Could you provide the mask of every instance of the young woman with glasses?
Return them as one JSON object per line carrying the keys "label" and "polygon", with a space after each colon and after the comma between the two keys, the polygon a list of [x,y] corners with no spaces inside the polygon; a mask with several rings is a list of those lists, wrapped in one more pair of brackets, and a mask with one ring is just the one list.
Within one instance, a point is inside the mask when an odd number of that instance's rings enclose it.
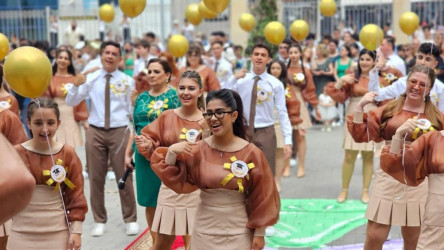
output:
{"label": "young woman with glasses", "polygon": [[197,143],[183,142],[171,145],[168,149],[163,147],[157,148],[151,159],[153,168],[165,185],[169,187],[178,193],[188,193],[199,188],[201,201],[197,211],[191,243],[191,249],[217,249],[222,243],[225,249],[262,249],[265,244],[264,240],[265,228],[276,223],[279,217],[280,201],[271,170],[262,151],[253,144],[245,140],[245,128],[243,118],[242,100],[237,93],[227,89],[207,93],[207,110],[203,115],[213,135]]}

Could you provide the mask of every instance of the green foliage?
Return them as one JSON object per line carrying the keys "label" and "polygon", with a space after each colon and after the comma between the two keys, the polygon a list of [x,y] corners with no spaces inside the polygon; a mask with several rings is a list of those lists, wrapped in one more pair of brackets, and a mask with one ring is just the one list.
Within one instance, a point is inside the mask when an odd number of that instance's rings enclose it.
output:
{"label": "green foliage", "polygon": [[244,54],[249,55],[251,52],[251,50],[255,43],[262,42],[266,44],[270,47],[272,53],[271,57],[275,54],[277,50],[277,46],[271,44],[266,41],[264,34],[264,29],[267,24],[272,21],[277,21],[278,17],[276,0],[259,0],[259,1],[252,10],[251,14],[256,18],[256,23],[255,27],[251,33],[249,39],[247,47]]}

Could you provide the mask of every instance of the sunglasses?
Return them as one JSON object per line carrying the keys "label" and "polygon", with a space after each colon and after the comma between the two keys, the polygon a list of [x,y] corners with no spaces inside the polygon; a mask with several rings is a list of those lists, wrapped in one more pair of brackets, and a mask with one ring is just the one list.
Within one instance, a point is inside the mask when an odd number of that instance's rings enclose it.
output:
{"label": "sunglasses", "polygon": [[219,120],[223,119],[227,113],[230,114],[231,114],[235,111],[224,111],[218,110],[215,112],[209,112],[203,113],[203,115],[204,119],[209,121],[210,120],[212,119],[213,115]]}

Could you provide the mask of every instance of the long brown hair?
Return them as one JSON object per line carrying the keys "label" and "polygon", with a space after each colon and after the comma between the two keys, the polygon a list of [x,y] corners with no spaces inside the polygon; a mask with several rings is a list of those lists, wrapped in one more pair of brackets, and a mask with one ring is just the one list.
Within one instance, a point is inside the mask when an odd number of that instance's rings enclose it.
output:
{"label": "long brown hair", "polygon": [[[200,89],[202,89],[203,88],[202,79],[199,73],[195,71],[188,70],[183,73],[182,74],[180,78],[179,85],[183,78],[184,79],[190,79],[194,81],[198,84]],[[206,109],[205,104],[204,95],[202,92],[202,95],[198,98],[197,105],[198,108],[204,111]]]}
{"label": "long brown hair", "polygon": [[[389,120],[395,115],[402,111],[407,95],[405,92],[400,97],[386,104],[382,113],[381,121],[380,130],[381,135],[384,135],[384,130],[387,125],[388,120]],[[425,117],[430,121],[433,127],[437,130],[441,130],[443,127],[442,115],[438,108],[430,101],[430,95],[426,95],[424,101],[425,105],[424,112]],[[436,76],[434,70],[430,68],[423,65],[416,65],[410,69],[407,79],[407,85],[409,79],[413,73],[418,72],[427,74],[427,76],[431,83],[430,88],[431,89],[433,88]]]}
{"label": "long brown hair", "polygon": [[177,68],[176,63],[173,56],[168,52],[163,52],[158,56],[160,57],[158,58],[165,57],[167,62],[169,63],[172,70],[172,75],[176,77],[177,77],[179,73],[179,69]]}

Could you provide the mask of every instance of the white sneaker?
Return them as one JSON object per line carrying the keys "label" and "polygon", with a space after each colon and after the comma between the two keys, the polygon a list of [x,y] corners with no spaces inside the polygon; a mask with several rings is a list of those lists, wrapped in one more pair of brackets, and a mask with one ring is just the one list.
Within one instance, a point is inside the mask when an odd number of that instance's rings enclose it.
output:
{"label": "white sneaker", "polygon": [[116,177],[114,172],[112,171],[108,171],[106,177],[108,181],[111,181],[116,180]]}
{"label": "white sneaker", "polygon": [[276,231],[274,227],[272,226],[270,226],[266,228],[265,232],[265,236],[270,237],[276,234]]}
{"label": "white sneaker", "polygon": [[95,224],[92,231],[91,235],[94,237],[99,237],[104,235],[105,228],[105,224],[103,223],[95,223]]}
{"label": "white sneaker", "polygon": [[137,235],[139,231],[139,224],[138,226],[137,222],[131,222],[126,224],[126,234],[129,236],[133,235]]}
{"label": "white sneaker", "polygon": [[290,161],[290,165],[291,167],[295,167],[297,165],[297,161],[295,159],[291,158]]}
{"label": "white sneaker", "polygon": [[326,130],[327,132],[331,132],[332,130],[332,128],[331,127],[327,127]]}
{"label": "white sneaker", "polygon": [[325,132],[326,128],[324,127],[322,127],[321,130],[321,132]]}
{"label": "white sneaker", "polygon": [[84,170],[83,169],[82,173],[85,180],[88,179],[89,179],[89,174]]}

